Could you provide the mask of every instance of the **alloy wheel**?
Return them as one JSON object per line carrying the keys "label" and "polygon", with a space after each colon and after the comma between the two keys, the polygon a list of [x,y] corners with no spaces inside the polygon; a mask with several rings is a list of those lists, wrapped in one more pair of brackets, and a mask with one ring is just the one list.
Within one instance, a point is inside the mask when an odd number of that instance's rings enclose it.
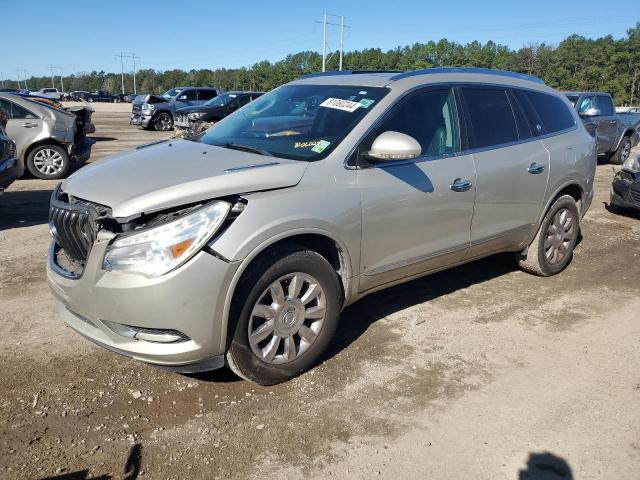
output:
{"label": "alloy wheel", "polygon": [[556,213],[548,227],[544,244],[545,258],[549,264],[554,265],[558,264],[564,260],[566,256],[570,254],[571,245],[577,233],[576,224],[576,220],[571,212],[566,208],[562,208]]}
{"label": "alloy wheel", "polygon": [[160,113],[162,114],[159,114],[154,123],[155,126],[157,130],[164,131],[170,130],[172,126],[172,122],[170,117],[169,114],[165,113]]}
{"label": "alloy wheel", "polygon": [[60,173],[63,169],[65,160],[61,154],[55,150],[48,148],[43,148],[36,153],[33,158],[33,164],[38,171],[45,175],[51,176]]}
{"label": "alloy wheel", "polygon": [[293,361],[305,352],[314,343],[324,324],[326,313],[326,296],[319,282],[313,276],[300,272],[295,272],[281,277],[272,283],[259,297],[252,310],[248,325],[248,333],[249,343],[254,354],[261,360],[270,364],[280,364]]}

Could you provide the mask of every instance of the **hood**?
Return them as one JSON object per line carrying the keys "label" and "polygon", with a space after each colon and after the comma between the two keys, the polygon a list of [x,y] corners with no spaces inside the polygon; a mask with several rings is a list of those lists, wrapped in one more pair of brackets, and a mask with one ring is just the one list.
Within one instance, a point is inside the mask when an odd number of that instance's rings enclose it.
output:
{"label": "hood", "polygon": [[145,103],[151,104],[168,102],[169,100],[157,95],[150,94],[148,95],[139,95],[135,97],[133,103],[141,105]]}
{"label": "hood", "polygon": [[106,158],[86,166],[69,177],[62,185],[63,191],[76,197],[110,207],[114,218],[126,218],[167,208],[228,195],[295,186],[299,182],[308,166],[307,162],[271,157],[183,140],[170,140],[142,147]]}

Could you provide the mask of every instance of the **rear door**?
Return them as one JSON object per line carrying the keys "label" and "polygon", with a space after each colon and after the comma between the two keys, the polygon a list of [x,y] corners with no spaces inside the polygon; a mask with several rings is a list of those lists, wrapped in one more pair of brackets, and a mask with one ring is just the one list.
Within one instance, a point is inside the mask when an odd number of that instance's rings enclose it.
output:
{"label": "rear door", "polygon": [[217,96],[217,92],[215,90],[211,89],[198,89],[197,91],[198,103],[200,104],[205,103],[210,100],[216,97]]}
{"label": "rear door", "polygon": [[24,149],[33,142],[34,138],[42,132],[43,124],[42,119],[27,109],[15,103],[5,99],[0,99],[0,107],[6,111],[8,116],[8,120],[6,130],[7,135],[15,142],[18,150],[18,156],[22,157],[24,153]]}
{"label": "rear door", "polygon": [[203,103],[198,101],[197,93],[197,89],[185,89],[178,95],[175,101],[175,108],[176,110],[180,108],[201,103]]}
{"label": "rear door", "polygon": [[[605,113],[612,113],[600,111],[600,107],[606,103],[598,99],[598,95],[586,95],[582,98],[578,107],[578,112],[581,116],[588,131],[593,132],[595,129],[595,134],[597,145],[597,153],[609,153],[612,143],[612,129],[617,129],[615,119]],[[598,111],[598,115],[594,115],[586,116],[587,112],[594,109]]]}
{"label": "rear door", "polygon": [[474,85],[460,87],[460,96],[465,109],[470,146],[476,167],[476,194],[475,207],[471,230],[471,255],[483,254],[520,244],[529,234],[538,217],[546,190],[549,173],[549,154],[540,140],[535,139],[531,125],[508,88]]}
{"label": "rear door", "polygon": [[453,264],[462,260],[468,249],[475,191],[475,172],[472,155],[460,155],[460,134],[455,97],[452,90],[446,87],[422,89],[409,94],[397,103],[359,146],[359,153],[368,151],[377,135],[387,131],[401,132],[411,136],[421,144],[422,156],[413,160],[370,163],[360,157],[358,161],[357,183],[361,193],[362,227],[361,271],[360,290],[365,291],[376,286]]}

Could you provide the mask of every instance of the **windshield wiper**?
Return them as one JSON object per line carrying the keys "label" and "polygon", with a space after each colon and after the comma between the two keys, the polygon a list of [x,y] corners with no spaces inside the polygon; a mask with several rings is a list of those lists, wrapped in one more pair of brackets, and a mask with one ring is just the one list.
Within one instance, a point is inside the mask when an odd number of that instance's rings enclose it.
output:
{"label": "windshield wiper", "polygon": [[266,156],[275,156],[271,152],[261,149],[246,145],[239,144],[235,143],[224,143],[226,144],[216,145],[221,147],[254,153]]}

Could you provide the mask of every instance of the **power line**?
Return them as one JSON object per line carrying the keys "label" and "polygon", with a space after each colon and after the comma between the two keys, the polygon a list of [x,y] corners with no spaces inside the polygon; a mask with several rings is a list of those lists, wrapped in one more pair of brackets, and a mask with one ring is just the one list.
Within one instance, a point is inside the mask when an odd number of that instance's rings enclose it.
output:
{"label": "power line", "polygon": [[124,83],[124,59],[129,59],[133,61],[133,83],[134,93],[137,93],[136,80],[136,60],[142,59],[133,52],[121,52],[115,55],[116,58],[120,58],[121,66],[121,82],[122,94],[126,93],[125,92]]}
{"label": "power line", "polygon": [[[339,70],[342,70],[343,56],[344,32],[344,28],[352,28],[349,26],[344,24],[344,16],[330,13],[324,12],[322,22],[316,21],[316,23],[323,23],[323,36],[322,59],[322,72],[326,71],[327,56],[326,54],[328,46],[327,37],[327,25],[339,26],[340,30],[339,43],[340,43],[339,52]],[[340,18],[340,24],[329,22],[327,21],[327,17],[331,17]]]}

